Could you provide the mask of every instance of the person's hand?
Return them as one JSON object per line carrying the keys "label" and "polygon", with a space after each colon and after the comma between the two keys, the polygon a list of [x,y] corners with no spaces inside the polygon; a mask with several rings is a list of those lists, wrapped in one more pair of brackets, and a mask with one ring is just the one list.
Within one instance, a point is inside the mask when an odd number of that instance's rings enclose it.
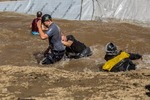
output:
{"label": "person's hand", "polygon": [[41,23],[42,30],[47,31],[49,29],[47,27],[42,24]]}
{"label": "person's hand", "polygon": [[41,28],[42,24],[41,25],[41,21],[40,19],[37,23],[37,27],[40,28]]}
{"label": "person's hand", "polygon": [[65,41],[61,40],[62,44],[64,44],[65,46]]}
{"label": "person's hand", "polygon": [[61,38],[62,41],[67,41],[67,40],[66,36],[62,35]]}
{"label": "person's hand", "polygon": [[143,60],[142,54],[141,56],[141,60]]}
{"label": "person's hand", "polygon": [[142,60],[143,59],[142,55],[138,54],[137,53],[137,57]]}
{"label": "person's hand", "polygon": [[44,57],[48,56],[49,52],[49,48],[48,48],[44,51],[43,55],[44,53]]}

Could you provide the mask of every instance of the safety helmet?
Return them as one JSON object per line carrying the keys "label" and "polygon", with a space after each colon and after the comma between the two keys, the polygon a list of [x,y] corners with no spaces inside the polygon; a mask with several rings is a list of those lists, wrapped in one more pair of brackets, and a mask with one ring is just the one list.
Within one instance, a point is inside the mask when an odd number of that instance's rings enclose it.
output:
{"label": "safety helmet", "polygon": [[41,22],[43,23],[48,20],[52,20],[51,15],[47,14],[46,14],[42,16],[42,18]]}
{"label": "safety helmet", "polygon": [[105,47],[105,51],[107,54],[108,55],[117,55],[118,53],[118,51],[116,45],[110,42],[111,43],[107,43]]}
{"label": "safety helmet", "polygon": [[37,12],[37,17],[41,17],[42,16],[42,12],[40,11]]}

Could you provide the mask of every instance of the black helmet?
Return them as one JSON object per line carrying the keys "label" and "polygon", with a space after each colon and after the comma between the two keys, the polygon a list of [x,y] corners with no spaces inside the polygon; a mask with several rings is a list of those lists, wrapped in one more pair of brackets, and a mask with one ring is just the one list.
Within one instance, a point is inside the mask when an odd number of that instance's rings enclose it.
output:
{"label": "black helmet", "polygon": [[42,12],[40,11],[37,12],[37,17],[41,17],[42,16]]}
{"label": "black helmet", "polygon": [[105,47],[105,51],[107,54],[108,55],[117,55],[118,53],[118,51],[116,45],[110,42],[111,43],[107,43]]}
{"label": "black helmet", "polygon": [[48,20],[52,20],[51,15],[47,14],[46,14],[42,16],[42,18],[41,22],[43,23]]}

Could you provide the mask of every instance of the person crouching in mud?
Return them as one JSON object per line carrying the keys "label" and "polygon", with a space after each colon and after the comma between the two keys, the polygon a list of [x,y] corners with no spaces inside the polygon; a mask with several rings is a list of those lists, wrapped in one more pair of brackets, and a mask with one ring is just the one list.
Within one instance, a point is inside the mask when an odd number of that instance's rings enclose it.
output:
{"label": "person crouching in mud", "polygon": [[[63,57],[65,53],[65,48],[61,41],[61,35],[60,28],[54,23],[53,22],[51,16],[52,15],[46,14],[44,16],[43,14],[41,21],[38,21],[37,26],[38,26],[39,34],[42,40],[48,39],[49,41],[49,45],[47,50],[45,51],[44,56],[45,56],[40,62],[40,64],[44,65],[47,64],[52,64],[56,62],[61,60]],[[42,29],[42,23],[45,27],[47,27],[48,29],[45,33]],[[50,54],[49,52],[50,50]]]}
{"label": "person crouching in mud", "polygon": [[70,59],[72,58],[77,59],[83,57],[87,57],[92,55],[92,52],[90,48],[85,45],[86,44],[79,42],[81,41],[76,40],[74,36],[73,35],[69,35],[65,36],[62,32],[62,42],[64,45],[65,47],[66,45],[66,50],[65,48],[66,53],[65,53],[67,58],[71,58]]}
{"label": "person crouching in mud", "polygon": [[100,70],[104,71],[113,72],[125,71],[134,70],[136,69],[136,65],[131,61],[134,60],[139,59],[141,58],[142,60],[142,56],[140,54],[128,53],[127,53],[123,51],[118,51],[116,45],[112,43],[108,43],[105,47],[105,50],[106,54],[104,58],[106,61],[106,62],[102,67]]}
{"label": "person crouching in mud", "polygon": [[41,21],[42,13],[41,11],[38,11],[36,15],[37,17],[33,19],[33,20],[30,26],[32,35],[39,35],[37,24],[37,23],[40,19]]}

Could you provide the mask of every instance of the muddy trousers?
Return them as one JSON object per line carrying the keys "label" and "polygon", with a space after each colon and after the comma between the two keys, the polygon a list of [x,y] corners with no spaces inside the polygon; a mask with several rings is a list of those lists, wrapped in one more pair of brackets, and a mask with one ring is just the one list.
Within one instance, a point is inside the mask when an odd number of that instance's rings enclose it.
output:
{"label": "muddy trousers", "polygon": [[136,69],[136,65],[129,59],[125,59],[123,60],[114,66],[111,70],[111,72],[115,72],[124,71],[135,70]]}
{"label": "muddy trousers", "polygon": [[66,50],[61,51],[57,51],[53,50],[54,51],[50,51],[52,52],[48,54],[40,61],[40,64],[44,65],[48,64],[52,64],[56,62],[61,60],[63,58],[65,51]]}
{"label": "muddy trousers", "polygon": [[87,57],[92,55],[92,52],[90,48],[88,47],[84,49],[81,53],[67,52],[66,51],[66,56],[69,58],[73,58],[77,59],[83,57]]}

